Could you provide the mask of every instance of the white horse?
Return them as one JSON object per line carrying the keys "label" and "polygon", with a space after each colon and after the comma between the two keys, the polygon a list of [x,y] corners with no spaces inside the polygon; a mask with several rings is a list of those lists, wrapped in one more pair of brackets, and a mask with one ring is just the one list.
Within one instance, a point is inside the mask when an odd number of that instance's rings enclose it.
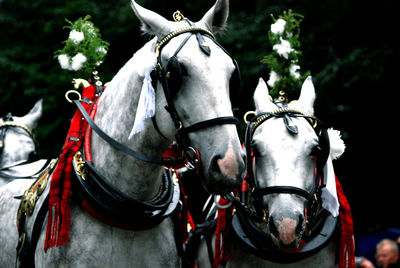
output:
{"label": "white horse", "polygon": [[32,131],[37,127],[37,123],[42,114],[42,100],[39,100],[29,112],[24,116],[20,117],[8,115],[0,119],[0,186],[1,186],[9,182],[15,178],[29,176],[35,173],[34,169],[39,170],[41,165],[43,166],[43,161],[35,161],[39,150],[37,142],[34,137]]}
{"label": "white horse", "polygon": [[[212,40],[212,33],[225,26],[228,14],[228,0],[217,0],[214,6],[196,24],[185,20],[174,22],[169,21],[159,15],[132,2],[134,12],[141,22],[145,33],[157,36],[136,52],[133,56],[112,80],[99,100],[95,122],[101,129],[115,140],[132,150],[153,158],[160,157],[175,138],[176,130],[187,129],[187,135],[191,146],[198,149],[200,156],[200,174],[207,189],[211,192],[227,192],[238,186],[245,169],[244,156],[236,130],[231,119],[232,114],[229,96],[229,82],[236,67],[231,57]],[[92,217],[76,202],[70,202],[71,212],[70,235],[69,241],[60,246],[50,248],[44,253],[46,224],[43,225],[34,256],[35,267],[179,267],[180,261],[175,243],[172,218],[167,218],[151,229],[140,231],[127,231],[101,222]],[[100,136],[93,132],[91,144],[94,167],[120,195],[150,203],[152,199],[159,198],[159,193],[163,186],[163,178],[164,167],[133,158],[115,149]],[[178,64],[182,71],[180,87],[174,88],[177,92],[171,94],[172,102],[165,95],[162,78],[158,78],[155,99],[155,123],[150,120],[145,120],[143,130],[129,139],[128,137],[135,119],[139,97],[144,82],[158,56],[160,65],[166,66],[168,77],[173,76]],[[0,267],[13,267],[15,260],[15,249],[18,236],[16,232],[14,216],[19,204],[12,196],[22,194],[28,185],[20,182],[13,182],[0,190],[0,224],[0,244],[2,248],[0,259]],[[176,118],[171,119],[170,111],[174,108],[181,121],[176,126]],[[167,62],[175,54],[175,66],[169,69]],[[141,218],[137,215],[137,222],[141,223]],[[211,53],[206,54],[206,45]],[[28,230],[34,223],[28,223]],[[127,215],[132,218],[136,215]]]}
{"label": "white horse", "polygon": [[[317,119],[313,117],[314,111],[315,90],[310,77],[305,80],[298,101],[282,105],[272,102],[265,82],[261,78],[254,94],[254,100],[256,108],[255,117],[249,124],[246,135],[246,150],[253,152],[255,162],[248,162],[248,172],[253,179],[247,179],[249,189],[244,186],[240,203],[231,198],[236,209],[231,226],[231,257],[225,267],[232,267],[337,267],[336,247],[337,243],[335,232],[337,218],[321,207],[322,203],[319,183],[325,184],[324,177],[320,177],[328,157],[335,159],[343,153],[344,145],[342,141],[337,142],[339,135],[334,136],[338,132],[330,131],[320,134]],[[199,249],[198,267],[211,267],[204,240]],[[244,207],[243,202],[248,206]]]}

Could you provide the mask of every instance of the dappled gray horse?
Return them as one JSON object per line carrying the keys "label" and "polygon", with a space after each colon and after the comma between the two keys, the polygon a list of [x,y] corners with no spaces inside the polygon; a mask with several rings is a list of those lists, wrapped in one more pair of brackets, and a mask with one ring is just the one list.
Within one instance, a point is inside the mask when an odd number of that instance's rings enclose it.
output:
{"label": "dappled gray horse", "polygon": [[[255,115],[248,125],[246,132],[246,150],[253,153],[248,155],[248,174],[239,194],[241,202],[231,196],[226,196],[236,210],[232,220],[230,245],[231,257],[226,263],[226,267],[337,267],[336,249],[337,241],[335,233],[337,225],[338,207],[333,169],[329,171],[323,167],[330,165],[332,159],[339,157],[344,152],[344,145],[336,131],[323,129],[320,121],[313,116],[314,112],[315,89],[309,76],[303,84],[299,100],[288,104],[272,102],[265,82],[261,79],[254,93],[254,100],[256,107]],[[200,248],[197,267],[211,267],[204,240]],[[329,182],[329,192],[326,186]]]}
{"label": "dappled gray horse", "polygon": [[37,159],[39,151],[37,142],[34,137],[32,131],[36,128],[38,120],[39,120],[42,114],[42,100],[39,100],[29,112],[25,116],[21,117],[13,116],[10,114],[0,118],[0,186],[1,186],[16,178],[21,177],[29,176],[35,173],[33,170],[39,168],[41,162],[35,163]]}
{"label": "dappled gray horse", "polygon": [[[133,200],[145,208],[157,208],[156,200],[164,199],[166,184],[164,167],[150,159],[159,159],[175,138],[190,160],[189,168],[197,167],[206,188],[211,192],[219,193],[228,192],[239,185],[245,170],[244,156],[237,133],[229,99],[230,81],[237,71],[235,61],[213,40],[213,33],[225,26],[228,15],[228,0],[218,0],[197,24],[184,19],[177,22],[168,21],[159,15],[132,2],[134,12],[141,22],[145,33],[156,36],[134,55],[110,82],[97,104],[97,113],[94,120],[100,131],[93,132],[91,143],[92,165],[99,175],[96,179],[104,179],[106,188],[128,203]],[[34,255],[35,267],[179,267],[180,262],[175,241],[173,221],[169,216],[150,229],[138,231],[129,231],[106,224],[92,217],[73,199],[70,204],[70,240],[62,245],[43,250],[46,238],[46,224],[43,224]],[[11,267],[15,261],[15,249],[18,238],[13,217],[19,204],[11,196],[22,194],[29,184],[15,182],[0,191],[0,198],[4,199],[0,204],[0,243],[2,247],[0,266]],[[141,130],[128,137],[138,111],[138,104],[144,81],[149,82],[150,72],[156,67],[156,77],[152,76],[155,87],[155,115],[152,120],[146,119]],[[140,153],[146,161],[130,157],[116,148]],[[127,206],[124,216],[136,219],[139,224],[144,221],[140,215],[130,215],[132,208]],[[36,225],[33,220],[28,219],[26,224],[29,229]],[[160,210],[152,210],[149,216],[161,214]],[[171,213],[169,207],[162,207],[162,213]],[[39,209],[43,202],[41,198],[36,205]],[[39,213],[35,208],[32,219]],[[112,196],[108,195],[113,201],[120,202]],[[175,195],[169,198],[176,202]]]}

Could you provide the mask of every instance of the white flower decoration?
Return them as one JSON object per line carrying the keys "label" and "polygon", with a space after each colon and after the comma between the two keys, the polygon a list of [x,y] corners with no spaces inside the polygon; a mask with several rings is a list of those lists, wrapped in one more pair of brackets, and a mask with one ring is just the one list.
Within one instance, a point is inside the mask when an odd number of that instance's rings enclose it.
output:
{"label": "white flower decoration", "polygon": [[270,73],[270,77],[268,81],[267,82],[267,83],[271,88],[275,86],[273,85],[278,81],[280,80],[280,76],[274,71],[271,71]]}
{"label": "white flower decoration", "polygon": [[98,47],[96,50],[96,52],[104,54],[107,54],[107,50],[103,47]]}
{"label": "white flower decoration", "polygon": [[271,32],[275,34],[280,34],[280,36],[283,32],[285,28],[286,22],[286,21],[282,19],[278,19],[275,23],[271,25]]}
{"label": "white flower decoration", "polygon": [[72,62],[71,66],[74,71],[78,71],[79,70],[83,67],[83,63],[86,62],[87,58],[82,53],[78,53],[72,58]]}
{"label": "white flower decoration", "polygon": [[58,60],[60,65],[62,69],[68,70],[72,70],[72,68],[70,64],[70,60],[68,56],[69,55],[63,54],[62,54],[58,56]]}
{"label": "white flower decoration", "polygon": [[69,39],[70,39],[75,43],[73,44],[78,44],[82,42],[84,40],[84,36],[83,32],[77,31],[73,29],[69,34]]}
{"label": "white flower decoration", "polygon": [[291,64],[290,69],[290,74],[297,79],[301,78],[300,77],[300,73],[298,71],[300,68],[300,66],[295,64]]}
{"label": "white flower decoration", "polygon": [[290,43],[286,40],[282,39],[282,37],[280,37],[280,39],[281,43],[273,46],[273,50],[275,50],[280,56],[286,58],[284,59],[288,59],[288,55],[294,50],[291,47]]}

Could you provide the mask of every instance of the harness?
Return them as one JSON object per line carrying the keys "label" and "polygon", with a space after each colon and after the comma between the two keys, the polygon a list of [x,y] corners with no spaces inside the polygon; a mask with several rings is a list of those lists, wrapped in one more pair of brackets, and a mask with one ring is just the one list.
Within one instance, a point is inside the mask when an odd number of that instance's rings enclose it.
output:
{"label": "harness", "polygon": [[[179,215],[181,208],[179,200],[182,196],[179,183],[174,178],[171,170],[165,169],[162,179],[163,183],[159,193],[153,200],[146,202],[130,198],[112,186],[103,175],[95,169],[91,161],[90,142],[92,130],[96,132],[100,137],[115,149],[144,162],[171,167],[185,165],[190,169],[198,169],[200,158],[198,150],[191,147],[188,134],[201,129],[223,124],[237,124],[238,120],[232,116],[219,117],[202,121],[185,127],[174,106],[172,89],[177,91],[181,85],[173,84],[170,79],[179,68],[177,66],[178,62],[176,56],[192,35],[196,35],[199,45],[203,52],[210,56],[211,52],[204,41],[203,35],[207,36],[222,48],[215,40],[211,32],[206,29],[190,25],[190,26],[171,33],[159,41],[156,47],[157,65],[153,72],[162,86],[167,102],[166,109],[169,113],[177,130],[176,140],[185,157],[179,158],[156,158],[144,155],[118,142],[103,131],[94,121],[95,109],[97,101],[103,91],[102,87],[98,85],[91,85],[97,89],[96,97],[73,100],[68,99],[76,105],[78,114],[88,123],[83,136],[69,138],[66,142],[80,142],[84,140],[83,146],[75,154],[72,161],[73,174],[72,185],[74,190],[73,195],[88,213],[104,222],[120,228],[131,230],[142,230],[151,228],[159,224],[167,217],[174,214],[175,232],[177,238],[182,236],[178,227]],[[22,243],[18,248],[21,266],[32,267],[34,260],[34,253],[39,235],[35,232],[40,232],[48,209],[49,195],[48,191],[38,196],[41,205],[37,210],[39,216],[35,217],[21,211],[19,232],[21,241],[29,240],[29,248]],[[161,55],[162,49],[172,38],[185,33],[189,33],[165,67],[162,66]],[[26,218],[30,218],[34,225],[34,232],[26,229]],[[178,253],[182,254],[183,250],[177,241]],[[232,58],[236,68],[237,62]]]}
{"label": "harness", "polygon": [[[245,136],[245,144],[248,162],[248,174],[238,195],[240,201],[231,195],[224,196],[235,205],[236,212],[232,220],[232,226],[233,232],[236,236],[251,252],[257,256],[270,261],[281,263],[289,263],[298,261],[310,256],[317,252],[329,242],[337,229],[338,225],[337,218],[333,217],[329,212],[322,208],[322,200],[321,196],[322,190],[326,185],[323,169],[329,155],[329,138],[326,130],[323,126],[321,121],[314,117],[306,114],[301,111],[278,105],[278,109],[272,112],[260,114],[251,119],[247,126]],[[257,182],[253,171],[252,138],[256,129],[264,122],[272,118],[283,118],[288,131],[293,135],[297,135],[298,131],[297,126],[292,124],[292,118],[304,118],[313,128],[318,137],[319,144],[315,153],[316,164],[316,171],[314,187],[310,192],[300,188],[291,186],[269,186],[261,188]],[[279,250],[272,241],[270,236],[262,231],[259,226],[265,225],[267,217],[262,202],[263,197],[275,193],[294,194],[303,197],[306,201],[305,202],[307,220],[303,246],[299,250],[287,252]]]}

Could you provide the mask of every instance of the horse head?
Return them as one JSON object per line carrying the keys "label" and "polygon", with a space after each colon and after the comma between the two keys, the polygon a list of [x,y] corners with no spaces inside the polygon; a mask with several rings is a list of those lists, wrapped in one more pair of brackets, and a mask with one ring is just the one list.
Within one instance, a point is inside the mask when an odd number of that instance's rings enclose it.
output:
{"label": "horse head", "polygon": [[280,108],[279,104],[272,102],[265,82],[261,78],[254,94],[254,99],[256,107],[256,114],[264,114],[268,116],[259,117],[261,122],[253,132],[252,147],[255,158],[253,169],[256,185],[260,189],[259,201],[266,217],[265,232],[270,234],[272,240],[280,250],[294,250],[300,247],[309,230],[310,210],[315,209],[310,207],[313,202],[318,184],[320,183],[318,174],[325,165],[329,155],[333,158],[335,149],[330,147],[329,134],[316,126],[319,121],[313,117],[314,109],[315,92],[311,77],[307,77],[303,84],[299,99]]}
{"label": "horse head", "polygon": [[[157,66],[161,68],[165,79],[159,76],[153,80],[159,81],[155,87],[156,95],[156,115],[154,120],[163,136],[171,140],[187,135],[191,148],[197,148],[200,156],[200,171],[203,182],[208,191],[215,193],[229,192],[239,185],[244,173],[245,165],[244,160],[245,156],[234,124],[230,94],[234,93],[239,71],[236,62],[214,39],[213,33],[225,27],[228,16],[228,0],[217,0],[215,4],[203,17],[200,21],[194,23],[185,18],[180,14],[181,18],[176,21],[170,21],[152,11],[145,9],[132,0],[132,8],[142,24],[142,30],[147,34],[156,36],[157,41],[155,49],[156,53]],[[167,93],[165,87],[167,83],[168,88]]]}
{"label": "horse head", "polygon": [[0,158],[1,162],[0,166],[5,166],[19,161],[26,160],[30,157],[37,151],[37,144],[32,134],[32,130],[36,128],[38,120],[39,120],[42,114],[42,100],[39,100],[34,106],[26,115],[21,117],[13,116],[10,114],[0,118],[0,137],[1,147],[0,145],[1,153]]}

